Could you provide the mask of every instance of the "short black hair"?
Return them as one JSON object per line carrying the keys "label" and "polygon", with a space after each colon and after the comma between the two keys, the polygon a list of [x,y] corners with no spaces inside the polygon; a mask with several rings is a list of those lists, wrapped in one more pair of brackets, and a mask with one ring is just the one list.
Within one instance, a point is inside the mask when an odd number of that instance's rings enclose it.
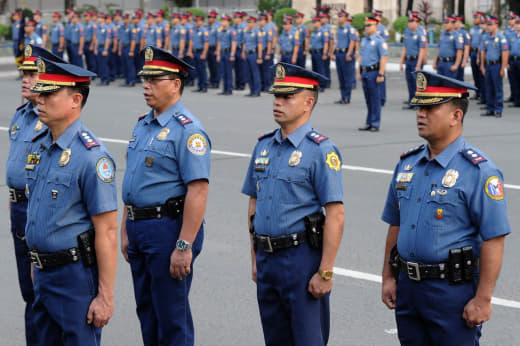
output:
{"label": "short black hair", "polygon": [[465,116],[468,110],[469,105],[469,101],[468,98],[453,98],[451,101],[452,106],[456,109],[460,109],[463,113],[463,117],[461,122],[463,122]]}
{"label": "short black hair", "polygon": [[319,89],[320,88],[316,87],[315,88],[311,90],[310,89],[306,89],[313,95],[311,96],[315,99],[312,110],[313,110],[317,103],[318,103]]}
{"label": "short black hair", "polygon": [[82,101],[81,108],[83,109],[87,101],[89,95],[90,87],[90,83],[79,83],[73,87],[69,87],[69,94],[75,92],[80,93],[82,96]]}
{"label": "short black hair", "polygon": [[180,93],[182,96],[185,85],[185,82],[188,76],[188,72],[181,71],[183,72],[175,73],[174,73],[169,74],[173,77],[172,80],[179,79],[181,82]]}

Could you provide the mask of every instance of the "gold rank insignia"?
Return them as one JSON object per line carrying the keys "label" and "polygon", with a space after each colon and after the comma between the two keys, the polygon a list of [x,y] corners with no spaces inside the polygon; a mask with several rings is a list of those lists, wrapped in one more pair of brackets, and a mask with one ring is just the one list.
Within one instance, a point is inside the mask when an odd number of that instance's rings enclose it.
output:
{"label": "gold rank insignia", "polygon": [[147,62],[151,62],[153,59],[153,49],[151,47],[147,47],[145,51],[145,61]]}
{"label": "gold rank insignia", "polygon": [[268,155],[268,151],[264,149],[261,153],[261,155],[262,157],[266,157]]}
{"label": "gold rank insignia", "polygon": [[24,51],[24,57],[27,58],[31,57],[32,55],[32,47],[30,45],[26,45]]}
{"label": "gold rank insignia", "polygon": [[46,72],[46,66],[43,60],[39,58],[37,60],[38,73],[42,74]]}
{"label": "gold rank insignia", "polygon": [[[289,159],[289,166],[293,167],[298,165],[300,163],[302,155],[302,152],[297,150],[294,150]],[[279,64],[278,66],[280,66]]]}
{"label": "gold rank insignia", "polygon": [[404,168],[405,171],[411,171],[413,167],[411,166],[413,165],[406,165]]}
{"label": "gold rank insignia", "polygon": [[284,66],[283,66],[279,64],[276,67],[275,75],[277,80],[283,80],[285,78],[286,74]]}
{"label": "gold rank insignia", "polygon": [[39,120],[38,120],[34,127],[34,131],[37,132],[38,132],[42,129],[43,123]]}
{"label": "gold rank insignia", "polygon": [[459,172],[453,169],[449,169],[446,173],[442,180],[442,186],[448,188],[449,188],[453,187],[456,183],[457,180],[459,176]]}
{"label": "gold rank insignia", "polygon": [[59,166],[62,167],[66,166],[69,163],[71,154],[71,149],[69,148],[65,149],[64,149],[60,157],[59,162]]}
{"label": "gold rank insignia", "polygon": [[332,153],[328,153],[326,157],[326,162],[329,168],[336,171],[339,171],[341,167],[341,162],[338,155],[334,152],[330,152]]}
{"label": "gold rank insignia", "polygon": [[170,131],[170,129],[165,127],[164,129],[163,127],[157,136],[157,140],[159,140],[161,141],[166,139]]}
{"label": "gold rank insignia", "polygon": [[418,91],[422,91],[426,90],[427,86],[427,80],[423,73],[419,73],[417,74],[416,83],[417,89]]}

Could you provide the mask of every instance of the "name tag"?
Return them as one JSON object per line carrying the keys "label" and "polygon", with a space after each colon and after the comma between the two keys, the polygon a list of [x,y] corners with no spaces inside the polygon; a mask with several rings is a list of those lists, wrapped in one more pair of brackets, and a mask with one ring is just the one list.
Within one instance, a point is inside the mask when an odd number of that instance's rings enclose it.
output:
{"label": "name tag", "polygon": [[396,182],[399,183],[410,183],[414,175],[414,173],[409,173],[399,172],[396,178]]}

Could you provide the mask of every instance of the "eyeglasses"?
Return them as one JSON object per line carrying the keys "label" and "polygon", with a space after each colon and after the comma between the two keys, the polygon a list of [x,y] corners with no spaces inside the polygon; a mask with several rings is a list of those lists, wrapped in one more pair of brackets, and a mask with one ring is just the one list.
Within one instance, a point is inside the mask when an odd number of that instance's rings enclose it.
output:
{"label": "eyeglasses", "polygon": [[149,76],[144,76],[140,78],[143,84],[147,82],[152,84],[158,82],[156,81],[167,80],[173,80],[177,78],[157,78]]}

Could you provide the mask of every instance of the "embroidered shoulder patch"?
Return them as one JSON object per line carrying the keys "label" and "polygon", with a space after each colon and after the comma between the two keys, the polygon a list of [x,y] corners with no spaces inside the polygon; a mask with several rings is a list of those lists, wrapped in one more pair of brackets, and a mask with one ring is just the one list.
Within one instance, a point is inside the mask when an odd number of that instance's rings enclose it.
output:
{"label": "embroidered shoulder patch", "polygon": [[196,155],[200,155],[201,156],[205,154],[207,150],[207,143],[205,137],[200,134],[192,134],[194,135],[190,136],[187,142],[187,146],[189,151]]}
{"label": "embroidered shoulder patch", "polygon": [[487,161],[487,159],[485,158],[480,154],[474,150],[472,149],[467,149],[462,151],[463,156],[468,160],[474,165],[478,165],[479,163]]}
{"label": "embroidered shoulder patch", "polygon": [[307,135],[307,137],[317,144],[319,144],[323,141],[327,139],[328,139],[328,137],[319,133],[318,132],[313,130],[314,131],[310,131]]}
{"label": "embroidered shoulder patch", "polygon": [[504,188],[502,183],[499,177],[495,176],[491,176],[493,177],[488,178],[485,184],[485,191],[488,196],[489,197],[494,200],[502,200],[504,197]]}
{"label": "embroidered shoulder patch", "polygon": [[96,164],[96,173],[98,178],[102,181],[106,183],[112,182],[115,176],[115,171],[114,166],[112,162],[109,158],[105,157],[103,157],[98,160]]}
{"label": "embroidered shoulder patch", "polygon": [[341,162],[338,155],[333,150],[332,152],[327,154],[326,158],[326,162],[329,168],[336,171],[339,171],[341,167]]}
{"label": "embroidered shoulder patch", "polygon": [[410,149],[402,154],[401,154],[400,158],[403,159],[422,150],[423,150],[425,146],[424,147],[424,143],[423,145],[418,146]]}
{"label": "embroidered shoulder patch", "polygon": [[188,124],[194,122],[191,119],[183,114],[178,114],[177,112],[174,116],[177,121],[182,125],[184,126]]}

